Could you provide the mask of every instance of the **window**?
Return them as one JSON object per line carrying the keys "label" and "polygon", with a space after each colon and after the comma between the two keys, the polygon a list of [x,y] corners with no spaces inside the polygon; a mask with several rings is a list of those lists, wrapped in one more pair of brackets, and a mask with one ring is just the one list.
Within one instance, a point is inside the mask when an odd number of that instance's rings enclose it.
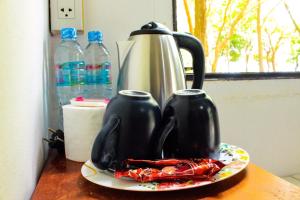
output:
{"label": "window", "polygon": [[[264,73],[285,72],[300,72],[300,12],[298,12],[300,5],[300,0],[174,0],[175,15],[175,30],[183,32],[187,32],[191,33],[200,39],[205,49],[206,63],[206,72],[211,73],[255,73],[260,72]],[[192,59],[188,52],[182,50],[183,58],[187,73],[192,73]]]}

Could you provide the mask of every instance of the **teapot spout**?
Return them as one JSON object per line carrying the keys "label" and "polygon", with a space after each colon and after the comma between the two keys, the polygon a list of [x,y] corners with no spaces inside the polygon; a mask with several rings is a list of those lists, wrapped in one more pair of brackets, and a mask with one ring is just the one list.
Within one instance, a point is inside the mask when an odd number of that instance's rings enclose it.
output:
{"label": "teapot spout", "polygon": [[117,45],[118,55],[119,69],[121,69],[126,58],[133,46],[135,42],[133,41],[120,41],[116,42]]}

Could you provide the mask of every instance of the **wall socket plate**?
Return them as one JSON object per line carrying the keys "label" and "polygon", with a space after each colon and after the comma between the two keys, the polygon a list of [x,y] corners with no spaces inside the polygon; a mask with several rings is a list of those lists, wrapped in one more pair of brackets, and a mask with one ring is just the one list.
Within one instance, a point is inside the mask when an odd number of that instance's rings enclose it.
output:
{"label": "wall socket plate", "polygon": [[54,35],[55,34],[59,33],[62,28],[71,27],[75,27],[78,31],[82,32],[84,31],[83,16],[83,0],[50,0],[50,5],[51,31]]}
{"label": "wall socket plate", "polygon": [[57,6],[58,12],[57,10],[58,14],[58,18],[61,19],[74,19],[76,10],[75,9],[75,0],[58,0]]}

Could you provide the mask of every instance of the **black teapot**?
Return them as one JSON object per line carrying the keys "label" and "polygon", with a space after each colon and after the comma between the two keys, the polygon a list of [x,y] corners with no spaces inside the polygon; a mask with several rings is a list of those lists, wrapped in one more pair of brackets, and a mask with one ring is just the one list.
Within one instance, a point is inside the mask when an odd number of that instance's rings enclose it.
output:
{"label": "black teapot", "polygon": [[163,116],[163,124],[162,122],[163,129],[157,149],[156,148],[157,157],[161,156],[165,158],[211,158],[218,159],[219,156],[217,151],[220,143],[220,139],[218,115],[216,107],[211,99],[203,90],[195,89],[186,89],[182,90],[176,91],[166,104]]}
{"label": "black teapot", "polygon": [[161,120],[161,111],[157,103],[149,93],[141,91],[127,90],[122,90],[108,104],[103,120],[103,128],[97,136],[93,145],[91,158],[94,165],[100,169],[114,169],[122,167],[122,161],[128,158],[139,159],[155,159],[155,154],[154,147],[159,139],[159,127]]}

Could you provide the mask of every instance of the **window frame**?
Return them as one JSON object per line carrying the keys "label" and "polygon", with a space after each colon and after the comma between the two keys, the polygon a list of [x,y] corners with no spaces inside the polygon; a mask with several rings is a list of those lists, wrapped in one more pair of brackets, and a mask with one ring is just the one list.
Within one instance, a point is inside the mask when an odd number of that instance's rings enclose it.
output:
{"label": "window frame", "polygon": [[[210,80],[254,80],[283,79],[300,79],[300,72],[246,72],[226,73],[220,73],[216,72],[218,73],[205,73],[205,79]],[[177,27],[177,6],[176,1],[178,0],[172,0],[172,10],[173,26],[173,30],[178,32]],[[186,74],[186,79],[189,80],[193,80],[193,74]]]}

